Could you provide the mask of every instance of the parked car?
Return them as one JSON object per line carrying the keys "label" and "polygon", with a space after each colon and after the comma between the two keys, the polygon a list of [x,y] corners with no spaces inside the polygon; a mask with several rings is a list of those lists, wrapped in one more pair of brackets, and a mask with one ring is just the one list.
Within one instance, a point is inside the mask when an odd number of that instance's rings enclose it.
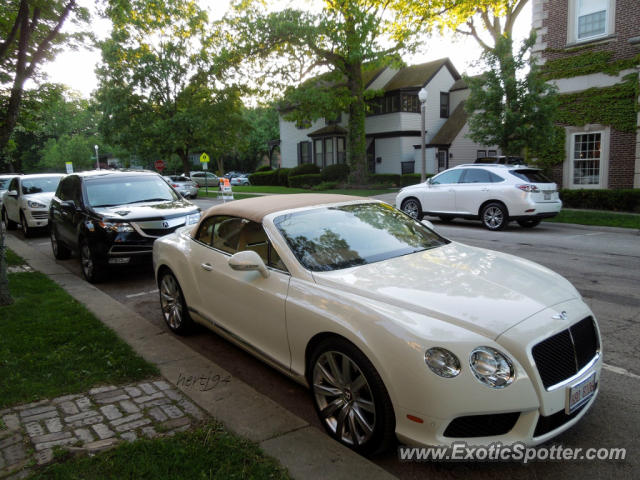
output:
{"label": "parked car", "polygon": [[184,197],[187,198],[196,198],[198,193],[198,185],[193,181],[189,178],[179,175],[174,175],[172,176],[165,176],[164,179]]}
{"label": "parked car", "polygon": [[250,185],[250,183],[249,178],[247,174],[242,174],[238,175],[231,178],[230,183],[233,186],[237,186]]}
{"label": "parked car", "polygon": [[3,194],[7,191],[10,181],[15,177],[19,175],[17,174],[0,174],[0,211],[1,213],[2,203],[2,198]]}
{"label": "parked car", "polygon": [[219,184],[219,179],[216,175],[209,172],[203,171],[194,171],[190,173],[191,180],[196,183],[200,188],[205,186],[218,188]]}
{"label": "parked car", "polygon": [[524,166],[504,165],[465,164],[447,170],[431,178],[426,182],[401,189],[396,198],[396,207],[415,218],[420,219],[425,215],[437,216],[444,221],[450,221],[457,218],[480,219],[484,226],[490,230],[499,230],[504,228],[509,221],[515,220],[523,227],[533,228],[543,219],[555,216],[560,212],[562,205],[556,184],[546,178],[539,169]]}
{"label": "parked car", "polygon": [[384,447],[396,437],[409,444],[434,445],[463,441],[481,444],[522,442],[532,445],[547,441],[578,422],[595,402],[602,363],[600,337],[596,319],[577,291],[566,279],[542,266],[514,256],[455,243],[384,202],[340,195],[302,194],[245,199],[211,207],[195,227],[185,227],[154,242],[153,256],[163,318],[171,330],[182,335],[196,322],[211,328],[312,390],[312,397],[321,421],[328,433],[342,443],[364,454]]}
{"label": "parked car", "polygon": [[479,164],[479,163],[486,164],[495,164],[518,165],[526,165],[524,158],[517,156],[494,156],[490,157],[485,157],[477,158],[474,163]]}
{"label": "parked car", "polygon": [[48,224],[48,207],[63,174],[32,174],[16,176],[11,180],[6,191],[2,194],[2,217],[7,229],[14,230],[19,223],[25,237],[31,236],[36,228],[45,228]]}
{"label": "parked car", "polygon": [[72,174],[62,180],[52,200],[49,212],[51,246],[56,259],[68,259],[73,251],[79,251],[83,275],[91,283],[99,282],[110,267],[151,262],[153,241],[183,226],[195,225],[200,217],[200,209],[180,196],[156,173],[99,170]]}

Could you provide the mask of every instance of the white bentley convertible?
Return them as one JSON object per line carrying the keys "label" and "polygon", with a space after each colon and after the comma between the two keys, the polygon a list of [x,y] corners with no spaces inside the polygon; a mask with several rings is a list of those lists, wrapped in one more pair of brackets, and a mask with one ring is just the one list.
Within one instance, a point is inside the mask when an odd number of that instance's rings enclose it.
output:
{"label": "white bentley convertible", "polygon": [[311,194],[270,196],[232,202],[210,208],[195,228],[186,227],[154,242],[153,255],[163,315],[171,331],[185,333],[194,320],[224,335],[291,377],[310,387],[315,406],[324,426],[333,437],[359,452],[370,452],[387,446],[395,435],[403,442],[421,445],[449,444],[460,439],[475,444],[523,442],[530,445],[546,441],[575,424],[592,405],[597,394],[603,353],[596,319],[575,288],[567,280],[544,267],[517,257],[451,242],[418,221],[384,203],[359,197]]}

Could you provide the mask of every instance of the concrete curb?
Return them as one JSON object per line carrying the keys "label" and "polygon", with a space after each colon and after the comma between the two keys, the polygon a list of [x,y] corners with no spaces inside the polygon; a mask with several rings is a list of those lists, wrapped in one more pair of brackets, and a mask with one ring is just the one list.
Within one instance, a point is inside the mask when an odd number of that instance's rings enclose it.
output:
{"label": "concrete curb", "polygon": [[111,328],[141,356],[158,367],[163,377],[199,406],[225,425],[228,429],[257,443],[268,454],[278,459],[294,478],[315,479],[338,479],[367,478],[371,480],[396,478],[381,468],[336,442],[322,432],[233,376],[216,364],[184,345],[174,336],[159,328],[97,288],[71,273],[65,268],[14,236],[6,236],[7,246],[27,261],[32,268],[47,275],[87,308],[106,325]]}

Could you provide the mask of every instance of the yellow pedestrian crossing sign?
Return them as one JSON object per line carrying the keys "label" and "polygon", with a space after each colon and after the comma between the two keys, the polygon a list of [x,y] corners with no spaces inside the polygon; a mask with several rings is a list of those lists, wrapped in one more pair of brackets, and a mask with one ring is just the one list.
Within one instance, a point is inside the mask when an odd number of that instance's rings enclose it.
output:
{"label": "yellow pedestrian crossing sign", "polygon": [[207,163],[209,162],[209,158],[208,154],[203,152],[200,157],[200,162],[203,163]]}

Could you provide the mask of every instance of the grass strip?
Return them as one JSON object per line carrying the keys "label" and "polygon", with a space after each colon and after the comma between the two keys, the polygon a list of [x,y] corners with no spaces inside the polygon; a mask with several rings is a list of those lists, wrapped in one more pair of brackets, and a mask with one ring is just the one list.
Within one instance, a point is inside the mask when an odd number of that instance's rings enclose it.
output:
{"label": "grass strip", "polygon": [[0,398],[0,408],[11,405],[85,391],[98,384],[131,382],[159,374],[158,370],[139,356],[109,328],[104,325],[85,308],[45,275],[35,272],[9,274],[9,287],[14,300],[14,305],[0,307]]}
{"label": "grass strip", "polygon": [[640,214],[622,213],[605,211],[581,210],[563,209],[558,215],[552,218],[544,219],[545,222],[550,222],[576,224],[594,226],[620,227],[623,228],[640,229]]}
{"label": "grass strip", "polygon": [[287,471],[271,458],[265,456],[257,446],[226,431],[218,424],[204,426],[192,431],[179,433],[172,437],[149,439],[141,439],[132,443],[124,443],[113,449],[93,457],[83,456],[71,458],[57,457],[57,463],[35,471],[30,479],[88,479],[92,478],[109,479],[215,479],[290,479]]}

